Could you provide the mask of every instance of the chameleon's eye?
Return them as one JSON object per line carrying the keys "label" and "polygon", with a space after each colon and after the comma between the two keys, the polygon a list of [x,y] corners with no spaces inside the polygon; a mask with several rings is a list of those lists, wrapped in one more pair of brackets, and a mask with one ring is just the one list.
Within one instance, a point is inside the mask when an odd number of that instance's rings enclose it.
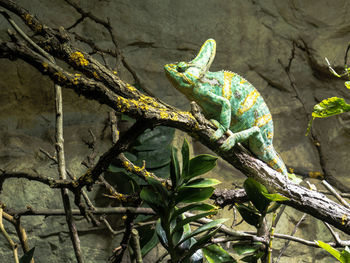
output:
{"label": "chameleon's eye", "polygon": [[177,72],[183,73],[184,72],[185,72],[188,67],[186,63],[182,62],[178,63],[178,64],[176,68]]}

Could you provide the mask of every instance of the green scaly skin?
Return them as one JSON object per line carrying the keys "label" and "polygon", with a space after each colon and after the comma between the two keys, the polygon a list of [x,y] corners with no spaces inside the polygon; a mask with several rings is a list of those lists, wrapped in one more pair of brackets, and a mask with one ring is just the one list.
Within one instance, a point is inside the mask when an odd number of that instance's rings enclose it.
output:
{"label": "green scaly skin", "polygon": [[265,162],[275,170],[287,176],[289,175],[285,165],[273,146],[273,124],[271,114],[267,106],[259,92],[247,81],[242,77],[235,73],[227,71],[210,72],[209,69],[214,59],[216,51],[216,42],[212,39],[208,39],[201,48],[197,56],[191,62],[182,62],[164,65],[165,72],[168,78],[176,88],[187,97],[190,101],[194,101],[201,107],[206,118],[210,119],[217,129],[211,138],[214,141],[219,140],[227,131],[230,136],[221,147],[222,150],[229,150],[238,142],[243,144],[251,150],[257,157]]}

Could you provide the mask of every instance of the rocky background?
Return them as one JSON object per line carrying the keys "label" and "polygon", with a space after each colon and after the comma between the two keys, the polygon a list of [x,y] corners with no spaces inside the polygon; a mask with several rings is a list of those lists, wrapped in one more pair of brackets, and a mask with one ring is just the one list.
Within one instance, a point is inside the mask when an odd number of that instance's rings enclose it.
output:
{"label": "rocky background", "polygon": [[[261,92],[272,113],[275,127],[275,146],[288,166],[300,171],[327,172],[346,185],[350,182],[347,176],[350,166],[348,155],[350,120],[348,115],[315,121],[313,135],[322,147],[318,149],[310,138],[305,136],[307,125],[313,106],[322,99],[334,96],[343,97],[349,101],[349,92],[344,85],[344,80],[338,79],[330,74],[324,59],[326,56],[339,73],[344,67],[344,57],[350,35],[350,2],[345,0],[332,1],[320,0],[257,1],[253,0],[220,1],[154,0],[90,0],[76,2],[84,9],[103,19],[109,18],[126,61],[135,72],[143,85],[156,96],[167,103],[183,109],[189,109],[189,102],[168,83],[163,72],[163,65],[170,62],[192,59],[206,39],[213,38],[217,41],[217,56],[210,70],[215,71],[223,69],[234,71],[244,76]],[[54,154],[54,110],[53,85],[49,79],[40,75],[35,69],[21,61],[0,60],[0,168],[8,170],[34,169],[43,175],[57,177],[57,168],[38,150],[41,148]],[[84,142],[91,139],[88,129],[92,129],[98,141],[98,153],[102,153],[112,144],[108,123],[108,108],[78,96],[70,90],[64,90],[64,113],[66,158],[69,169],[78,176],[86,169],[80,164],[91,152]],[[35,262],[76,262],[64,217],[23,217],[22,222],[28,233],[31,246],[36,246]],[[54,191],[41,184],[18,179],[6,181],[0,198],[8,207],[22,209],[29,204],[36,208],[62,208],[59,191]],[[63,0],[17,0],[21,5],[28,9],[47,24],[53,27],[73,25],[81,16]],[[105,262],[119,239],[111,237],[103,228],[92,229],[82,219],[78,224],[84,254],[87,262]],[[291,243],[280,262],[333,262],[322,250]],[[109,33],[102,27],[89,19],[85,19],[71,30],[93,41],[102,48],[113,48]],[[331,236],[323,224],[308,216],[300,226],[297,235],[309,240],[319,239],[330,242]],[[245,177],[221,161],[219,166],[211,175],[219,178],[224,183],[219,187],[232,187],[232,183],[241,184]],[[286,212],[276,231],[289,234],[302,214],[291,209]],[[0,235],[0,262],[12,262],[12,252],[8,249],[6,241]],[[108,61],[125,80],[132,82],[132,75],[118,62]],[[0,17],[1,39],[7,38],[6,30],[10,27],[5,19]],[[193,141],[194,153],[209,152],[206,148]],[[274,248],[279,249],[285,242],[275,240]],[[8,232],[15,233],[14,228],[5,222]],[[176,132],[177,140],[182,141],[183,134]],[[232,211],[223,212],[223,216],[232,217]],[[152,263],[156,255],[152,254],[147,261]],[[95,192],[91,192],[91,198],[95,198]],[[82,45],[88,51],[88,46]],[[19,24],[24,25],[16,18]]]}

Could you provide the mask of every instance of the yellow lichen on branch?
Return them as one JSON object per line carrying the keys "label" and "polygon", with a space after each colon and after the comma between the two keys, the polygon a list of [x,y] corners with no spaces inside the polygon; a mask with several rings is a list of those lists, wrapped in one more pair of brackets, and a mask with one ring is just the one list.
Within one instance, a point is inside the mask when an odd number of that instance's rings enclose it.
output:
{"label": "yellow lichen on branch", "polygon": [[75,76],[73,80],[73,84],[76,85],[80,84],[79,83],[79,79],[81,76],[81,74],[77,74],[79,73],[75,74]]}
{"label": "yellow lichen on branch", "polygon": [[53,74],[55,75],[54,76],[57,78],[58,82],[62,82],[67,80],[67,77],[61,72],[57,72]]}
{"label": "yellow lichen on branch", "polygon": [[81,66],[86,66],[90,63],[89,62],[84,56],[81,52],[77,51],[71,54],[70,55],[70,60],[74,62],[76,65]]}
{"label": "yellow lichen on branch", "polygon": [[25,14],[22,15],[22,16],[26,22],[27,24],[27,25],[31,26],[32,29],[33,27],[35,32],[40,32],[43,28],[44,27],[40,24],[36,23],[34,23],[33,18],[33,16],[27,13]]}

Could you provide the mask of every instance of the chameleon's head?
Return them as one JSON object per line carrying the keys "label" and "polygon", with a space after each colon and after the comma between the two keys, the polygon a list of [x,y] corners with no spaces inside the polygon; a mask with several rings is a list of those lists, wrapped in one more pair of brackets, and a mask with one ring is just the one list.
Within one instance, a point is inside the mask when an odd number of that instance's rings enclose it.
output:
{"label": "chameleon's head", "polygon": [[215,56],[216,50],[216,42],[212,39],[208,39],[202,46],[198,54],[192,61],[188,62],[182,62],[164,65],[166,75],[173,85],[181,92],[185,94],[191,94],[192,89],[199,79],[203,77],[208,70]]}

